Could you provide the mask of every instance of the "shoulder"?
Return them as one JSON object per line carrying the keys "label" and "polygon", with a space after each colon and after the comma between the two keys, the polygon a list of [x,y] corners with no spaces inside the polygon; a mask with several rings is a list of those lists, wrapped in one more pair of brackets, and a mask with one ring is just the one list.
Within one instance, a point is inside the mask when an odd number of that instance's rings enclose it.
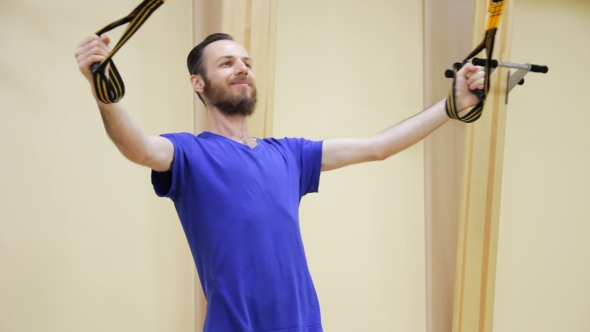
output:
{"label": "shoulder", "polygon": [[304,138],[298,137],[288,137],[278,138],[271,137],[262,139],[265,143],[272,145],[291,146],[300,146],[310,142],[315,142],[315,141]]}
{"label": "shoulder", "polygon": [[175,132],[171,133],[168,133],[160,134],[160,136],[168,139],[174,143],[177,142],[182,142],[193,141],[198,137],[193,134],[188,132]]}
{"label": "shoulder", "polygon": [[158,135],[161,137],[170,141],[174,148],[174,155],[176,159],[182,155],[191,155],[191,156],[200,154],[200,151],[209,150],[209,144],[207,144],[207,140],[200,135],[195,135],[189,132],[175,132],[171,133],[165,133]]}
{"label": "shoulder", "polygon": [[321,150],[323,141],[319,140],[312,140],[304,138],[295,137],[271,138],[264,138],[262,141],[271,146],[281,149],[285,149],[298,154],[306,150]]}
{"label": "shoulder", "polygon": [[187,132],[175,132],[171,133],[166,133],[159,135],[171,141],[175,145],[197,145],[205,143],[209,137],[206,132],[201,133],[197,135]]}

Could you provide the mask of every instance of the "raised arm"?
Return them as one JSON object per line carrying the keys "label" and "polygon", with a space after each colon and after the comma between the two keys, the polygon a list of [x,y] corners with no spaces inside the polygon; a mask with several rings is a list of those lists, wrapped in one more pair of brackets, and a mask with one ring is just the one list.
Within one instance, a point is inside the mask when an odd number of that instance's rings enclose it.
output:
{"label": "raised arm", "polygon": [[[445,110],[446,99],[443,99],[420,113],[371,137],[363,139],[344,138],[327,140],[323,142],[321,171],[327,171],[358,163],[372,161],[383,160],[409,147],[424,138],[440,126],[449,120]],[[484,78],[483,68],[474,66],[468,63],[457,73],[456,86],[456,101],[458,109],[465,110],[477,104],[478,98],[468,90],[483,88]]]}
{"label": "raised arm", "polygon": [[123,155],[132,162],[146,166],[158,171],[165,171],[169,170],[173,159],[174,148],[172,143],[168,139],[158,136],[146,136],[120,103],[105,104],[96,98],[92,74],[90,67],[92,63],[101,61],[109,52],[108,45],[110,41],[108,37],[99,37],[95,35],[91,35],[85,39],[79,44],[75,53],[80,71],[89,82],[91,86],[92,92],[100,111],[105,129],[108,135]]}

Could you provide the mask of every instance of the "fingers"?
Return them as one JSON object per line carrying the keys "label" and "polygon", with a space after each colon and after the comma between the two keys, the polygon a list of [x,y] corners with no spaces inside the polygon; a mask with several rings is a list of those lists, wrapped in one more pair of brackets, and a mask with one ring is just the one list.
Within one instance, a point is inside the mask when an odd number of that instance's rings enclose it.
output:
{"label": "fingers", "polygon": [[110,51],[108,44],[110,43],[110,39],[108,36],[100,37],[96,35],[91,35],[83,40],[78,46],[75,53],[75,56],[78,62],[79,68],[84,72],[88,71],[91,64],[95,62],[100,62]]}
{"label": "fingers", "polygon": [[103,42],[106,44],[107,47],[109,45],[111,40],[109,36],[107,35],[105,35],[101,37]]}
{"label": "fingers", "polygon": [[486,73],[483,67],[475,66],[470,63],[465,63],[456,74],[455,81],[456,92],[455,95],[455,102],[458,110],[462,110],[474,106],[479,102],[479,98],[474,94],[470,92],[470,90],[483,89],[486,77]]}
{"label": "fingers", "polygon": [[468,77],[467,82],[468,87],[472,90],[477,89],[482,89],[484,88],[485,78],[485,70],[481,69],[474,73],[473,73]]}
{"label": "fingers", "polygon": [[479,89],[483,89],[485,81],[485,72],[484,68],[479,66],[475,66],[470,63],[466,63],[457,73],[457,77],[464,78],[468,87],[472,90]]}
{"label": "fingers", "polygon": [[99,36],[94,35],[89,37],[79,44],[77,49],[75,55],[79,60],[81,56],[82,57],[87,56],[90,54],[101,54],[106,55],[110,50],[107,44]]}

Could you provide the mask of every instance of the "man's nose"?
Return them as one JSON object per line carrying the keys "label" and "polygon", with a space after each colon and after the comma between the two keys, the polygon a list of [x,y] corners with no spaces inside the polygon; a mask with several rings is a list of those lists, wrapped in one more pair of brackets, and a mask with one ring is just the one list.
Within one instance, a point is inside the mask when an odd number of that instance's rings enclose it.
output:
{"label": "man's nose", "polygon": [[247,75],[248,73],[248,68],[246,64],[242,61],[237,61],[235,67],[236,75]]}

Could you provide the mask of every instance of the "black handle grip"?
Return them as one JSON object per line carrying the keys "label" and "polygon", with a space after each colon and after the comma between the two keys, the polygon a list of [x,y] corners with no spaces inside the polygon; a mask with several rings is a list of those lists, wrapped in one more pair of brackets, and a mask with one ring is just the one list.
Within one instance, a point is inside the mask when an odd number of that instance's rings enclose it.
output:
{"label": "black handle grip", "polygon": [[535,65],[531,65],[531,67],[530,71],[532,72],[543,73],[547,73],[548,71],[548,67],[546,66]]}
{"label": "black handle grip", "polygon": [[[475,58],[472,59],[472,64],[476,66],[485,66],[485,59]],[[490,63],[490,67],[492,68],[496,68],[498,65],[498,61],[496,60],[491,60]]]}
{"label": "black handle grip", "polygon": [[[453,78],[455,77],[455,73],[454,69],[447,69],[445,72],[445,77],[448,78]],[[462,68],[463,64],[464,63],[458,62],[456,62],[453,67]]]}
{"label": "black handle grip", "polygon": [[98,62],[96,62],[92,64],[91,67],[91,71],[94,73],[97,69],[98,68],[100,63]]}
{"label": "black handle grip", "polygon": [[474,90],[470,90],[470,92],[474,94],[481,100],[483,100],[485,96],[484,90],[482,89],[476,89]]}

